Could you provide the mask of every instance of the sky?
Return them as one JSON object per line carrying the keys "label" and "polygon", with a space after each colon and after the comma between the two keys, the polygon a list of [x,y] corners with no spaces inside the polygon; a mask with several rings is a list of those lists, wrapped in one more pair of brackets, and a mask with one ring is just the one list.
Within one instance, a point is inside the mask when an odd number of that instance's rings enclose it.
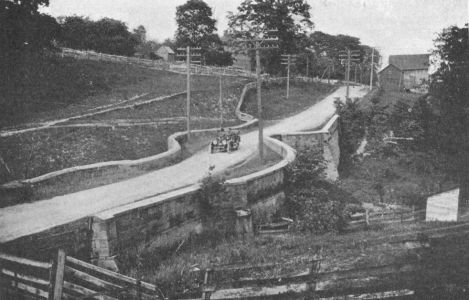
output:
{"label": "sky", "polygon": [[[410,54],[427,53],[432,49],[433,41],[442,29],[451,25],[463,26],[469,22],[469,0],[306,0],[311,6],[312,20],[315,24],[314,30],[318,30],[331,34],[344,34],[359,37],[362,43],[375,47],[384,55],[383,66],[387,63],[388,54]],[[147,29],[147,39],[154,39],[161,42],[165,39],[174,37],[176,29],[175,15],[176,7],[186,2],[186,0],[50,0],[50,5],[40,10],[55,17],[72,15],[87,16],[94,20],[106,17],[117,19],[123,21],[132,29],[142,25]],[[226,15],[229,10],[235,12],[242,0],[204,0],[213,9],[213,16],[217,21],[217,26],[220,36],[227,27]]]}

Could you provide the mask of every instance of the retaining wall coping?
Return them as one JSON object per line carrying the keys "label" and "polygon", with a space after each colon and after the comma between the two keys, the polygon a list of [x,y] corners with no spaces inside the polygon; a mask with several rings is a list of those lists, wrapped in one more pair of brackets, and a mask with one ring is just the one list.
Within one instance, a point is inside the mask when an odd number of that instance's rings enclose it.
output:
{"label": "retaining wall coping", "polygon": [[[226,181],[226,184],[231,185],[237,185],[241,184],[246,183],[273,173],[277,171],[282,169],[295,160],[296,156],[296,152],[293,148],[286,144],[282,142],[270,137],[266,137],[265,140],[266,144],[271,143],[275,144],[283,149],[284,158],[278,163],[265,169],[256,172],[240,177],[232,179]],[[272,147],[270,148],[275,151]]]}
{"label": "retaining wall coping", "polygon": [[337,120],[339,117],[339,115],[335,114],[335,115],[331,117],[331,118],[320,130],[308,131],[290,132],[286,133],[282,133],[281,136],[292,136],[310,134],[327,134],[331,133],[331,128]]}

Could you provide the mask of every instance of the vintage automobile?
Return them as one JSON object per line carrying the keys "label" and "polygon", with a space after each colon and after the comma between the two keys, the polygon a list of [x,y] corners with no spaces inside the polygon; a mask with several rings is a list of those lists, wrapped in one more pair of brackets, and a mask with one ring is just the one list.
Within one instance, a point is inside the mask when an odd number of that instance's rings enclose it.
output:
{"label": "vintage automobile", "polygon": [[226,131],[222,128],[217,134],[218,134],[217,138],[212,141],[210,145],[210,153],[223,152],[230,152],[238,149],[240,142],[240,131],[236,130],[230,130]]}

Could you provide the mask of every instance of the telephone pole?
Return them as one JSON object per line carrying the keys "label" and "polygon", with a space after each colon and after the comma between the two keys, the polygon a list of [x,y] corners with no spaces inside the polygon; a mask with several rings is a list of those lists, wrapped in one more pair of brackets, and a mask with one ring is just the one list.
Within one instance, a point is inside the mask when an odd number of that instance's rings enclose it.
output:
{"label": "telephone pole", "polygon": [[[261,87],[261,72],[260,51],[264,49],[266,50],[278,48],[278,38],[272,38],[267,35],[271,33],[276,32],[276,30],[268,30],[267,33],[258,33],[258,37],[253,38],[249,39],[238,39],[237,41],[244,44],[244,49],[249,50],[255,50],[256,58],[257,97],[258,119],[258,126],[259,130],[258,139],[258,147],[259,157],[262,164],[264,160],[263,137],[263,119],[262,110]],[[263,35],[266,34],[265,38]]]}
{"label": "telephone pole", "polygon": [[290,54],[286,55],[282,55],[282,59],[281,64],[286,65],[287,65],[287,86],[286,95],[286,99],[289,99],[290,83],[290,67],[292,63],[296,63],[296,55],[293,55]]}
{"label": "telephone pole", "polygon": [[354,82],[357,83],[357,64],[355,64],[354,78]]}
{"label": "telephone pole", "polygon": [[359,58],[361,53],[357,50],[353,50],[347,49],[345,51],[341,51],[341,53],[339,53],[339,59],[340,57],[343,63],[345,60],[346,66],[346,72],[345,76],[346,84],[346,99],[350,98],[349,97],[350,76],[350,66],[351,62],[357,63],[361,60]]}
{"label": "telephone pole", "polygon": [[370,92],[372,89],[373,80],[374,66],[374,48],[372,48],[371,64],[370,71]]}
{"label": "telephone pole", "polygon": [[[309,77],[310,60],[309,57],[308,52],[306,57],[307,59],[307,63],[306,76]],[[315,50],[312,48],[310,48],[306,47],[305,50],[307,50],[307,51],[312,53],[313,55],[315,54]]]}
{"label": "telephone pole", "polygon": [[219,101],[220,119],[220,128],[224,127],[223,126],[223,111],[222,94],[222,74],[220,74],[219,77]]}
{"label": "telephone pole", "polygon": [[[200,65],[200,60],[191,60],[194,58],[198,58],[200,59],[201,55],[200,54],[201,48],[191,48],[189,45],[185,48],[178,48],[177,51],[185,53],[178,54],[177,57],[186,57],[186,72],[187,70],[186,79],[186,95],[187,93],[186,102],[186,114],[187,140],[190,141],[191,134],[190,117],[191,93],[191,73],[190,75],[191,69],[191,63],[199,63]],[[192,49],[195,53],[191,53]]]}

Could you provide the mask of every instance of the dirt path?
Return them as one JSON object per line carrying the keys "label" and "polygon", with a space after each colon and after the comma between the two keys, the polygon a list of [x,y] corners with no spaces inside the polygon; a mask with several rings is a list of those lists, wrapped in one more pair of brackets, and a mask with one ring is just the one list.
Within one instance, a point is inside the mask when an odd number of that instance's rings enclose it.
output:
{"label": "dirt path", "polygon": [[[175,165],[124,181],[112,184],[36,202],[7,207],[0,209],[0,243],[4,242],[37,232],[87,216],[126,204],[138,201],[152,196],[197,183],[206,176],[210,166],[215,166],[215,172],[220,172],[240,162],[253,155],[257,150],[258,132],[254,131],[242,135],[240,150],[230,153],[208,154],[208,148],[202,150],[185,160]],[[342,87],[337,90],[310,108],[296,115],[280,121],[275,124],[265,128],[265,134],[269,135],[310,129],[320,126],[335,113],[334,101],[336,97],[344,98],[346,87]],[[367,89],[360,87],[352,87],[351,92],[351,97],[361,97],[367,93]]]}

